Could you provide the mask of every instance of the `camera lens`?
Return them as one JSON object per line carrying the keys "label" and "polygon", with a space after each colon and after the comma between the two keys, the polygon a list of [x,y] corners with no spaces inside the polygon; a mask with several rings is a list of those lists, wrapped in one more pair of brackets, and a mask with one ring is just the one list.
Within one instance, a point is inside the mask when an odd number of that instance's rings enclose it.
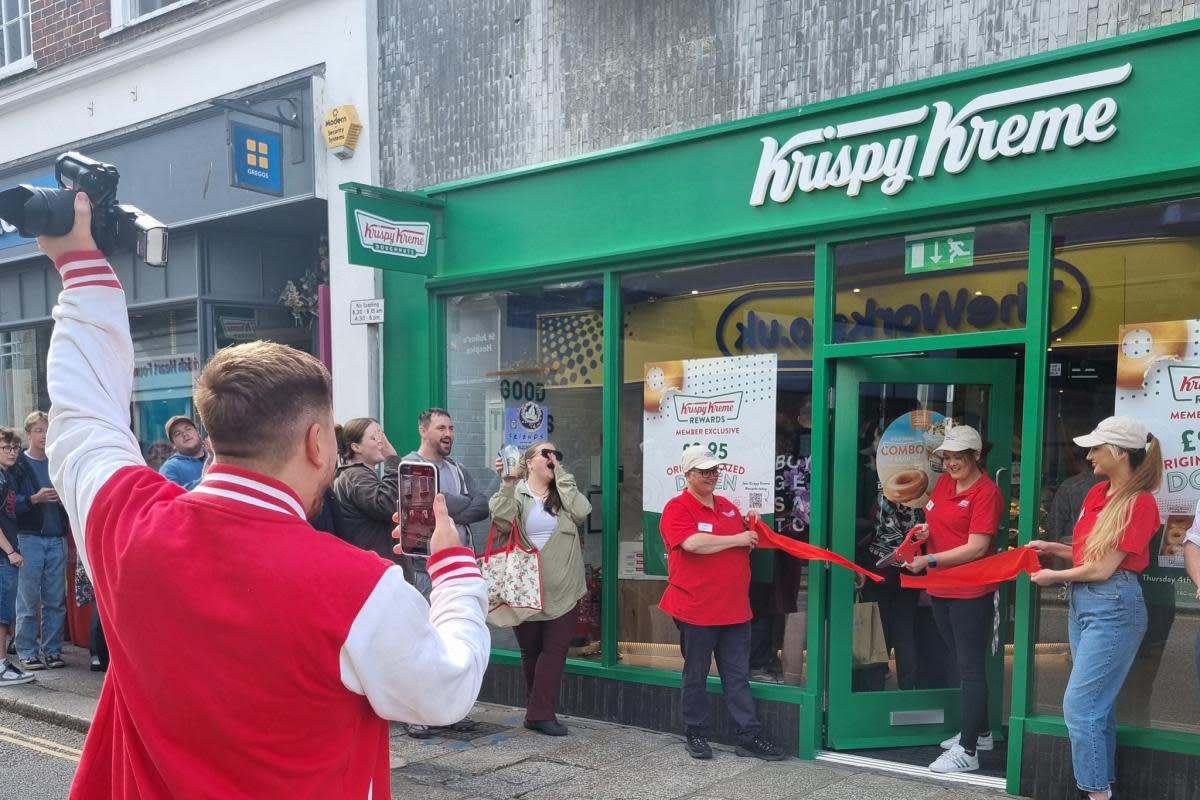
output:
{"label": "camera lens", "polygon": [[64,235],[70,231],[74,223],[73,191],[26,185],[22,185],[0,193],[0,217],[17,228],[22,237],[34,237],[42,235],[59,236]]}

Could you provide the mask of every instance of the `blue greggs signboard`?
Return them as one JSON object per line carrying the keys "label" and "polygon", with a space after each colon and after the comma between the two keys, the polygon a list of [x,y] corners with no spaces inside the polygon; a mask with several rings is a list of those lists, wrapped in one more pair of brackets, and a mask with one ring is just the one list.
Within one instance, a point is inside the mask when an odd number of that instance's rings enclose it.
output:
{"label": "blue greggs signboard", "polygon": [[232,184],[237,187],[259,192],[276,195],[283,195],[282,138],[279,133],[236,122],[230,122],[230,137],[232,148]]}

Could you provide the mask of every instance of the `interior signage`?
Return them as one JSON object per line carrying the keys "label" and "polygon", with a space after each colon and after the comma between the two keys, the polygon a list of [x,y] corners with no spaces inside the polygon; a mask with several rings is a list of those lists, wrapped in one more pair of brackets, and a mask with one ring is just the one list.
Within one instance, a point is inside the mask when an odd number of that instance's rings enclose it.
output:
{"label": "interior signage", "polygon": [[906,237],[905,244],[905,274],[917,274],[930,271],[969,267],[974,264],[974,228],[968,228],[934,234]]}
{"label": "interior signage", "polygon": [[[782,143],[772,136],[761,137],[761,153],[749,200],[750,206],[788,202],[797,191],[807,194],[839,188],[849,197],[857,197],[863,189],[878,183],[878,190],[887,197],[896,195],[917,178],[930,179],[940,172],[963,174],[974,162],[1023,157],[1057,150],[1060,144],[1070,148],[1106,142],[1117,133],[1118,100],[1105,95],[1086,104],[1078,101],[1049,104],[1044,101],[1122,84],[1132,74],[1131,63],[1115,67],[978,95],[956,110],[950,102],[940,100],[908,110],[800,131]],[[932,111],[933,121],[925,131],[902,133],[928,120]],[[1037,103],[1041,108],[1005,111]]]}

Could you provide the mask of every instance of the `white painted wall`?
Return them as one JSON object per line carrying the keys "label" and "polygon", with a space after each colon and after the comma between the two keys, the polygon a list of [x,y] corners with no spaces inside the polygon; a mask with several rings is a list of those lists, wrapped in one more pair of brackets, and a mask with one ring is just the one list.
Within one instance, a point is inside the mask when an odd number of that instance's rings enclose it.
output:
{"label": "white painted wall", "polygon": [[[314,82],[314,107],[317,194],[329,200],[329,229],[336,417],[342,419],[376,411],[379,391],[378,371],[369,352],[375,340],[368,327],[349,325],[349,301],[377,296],[375,271],[347,264],[344,202],[338,184],[349,181],[377,183],[376,67],[377,63],[376,4],[373,0],[232,0],[186,20],[0,88],[0,164],[128,127],[289,73],[324,64],[325,75]],[[344,162],[326,152],[319,124],[330,105],[355,104],[365,128],[353,158]]]}

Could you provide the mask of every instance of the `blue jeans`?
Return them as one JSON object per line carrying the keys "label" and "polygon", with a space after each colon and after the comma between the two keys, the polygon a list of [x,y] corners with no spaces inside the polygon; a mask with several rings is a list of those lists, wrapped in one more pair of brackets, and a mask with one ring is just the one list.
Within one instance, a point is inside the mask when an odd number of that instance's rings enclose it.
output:
{"label": "blue jeans", "polygon": [[[13,565],[0,552],[0,625],[12,626],[15,621],[15,607],[19,569]],[[0,660],[4,659],[4,654],[0,651]],[[1,647],[6,643],[0,643]]]}
{"label": "blue jeans", "polygon": [[[19,545],[24,561],[19,571],[16,608],[17,618],[15,642],[18,655],[23,661],[37,656],[39,651],[47,655],[61,655],[63,647],[66,612],[65,598],[66,588],[66,538],[19,533]],[[39,647],[38,614],[39,604],[41,609],[41,638]]]}
{"label": "blue jeans", "polygon": [[1148,616],[1137,574],[1126,570],[1117,570],[1108,580],[1093,582],[1076,582],[1070,585],[1069,635],[1073,666],[1063,700],[1063,711],[1071,742],[1073,769],[1078,788],[1090,792],[1105,791],[1116,778],[1116,723],[1115,702],[1133,662],[1147,628]]}

